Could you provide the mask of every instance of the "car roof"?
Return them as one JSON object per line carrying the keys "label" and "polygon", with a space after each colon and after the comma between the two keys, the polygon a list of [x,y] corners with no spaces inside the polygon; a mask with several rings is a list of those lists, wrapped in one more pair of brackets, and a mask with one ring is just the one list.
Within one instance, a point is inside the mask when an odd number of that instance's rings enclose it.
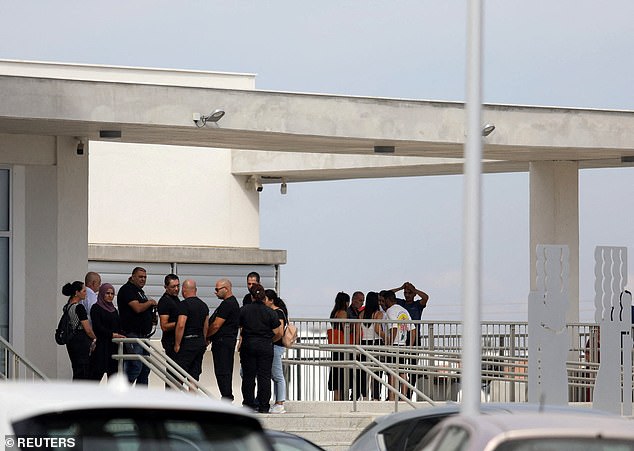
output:
{"label": "car roof", "polygon": [[469,416],[457,415],[447,419],[437,427],[445,429],[453,425],[459,425],[472,431],[475,442],[470,443],[469,448],[484,449],[486,444],[493,445],[508,439],[538,437],[595,437],[634,440],[634,421],[615,416],[603,416],[577,415],[572,413],[552,412],[544,412],[542,413],[522,413],[511,415],[497,414]]}
{"label": "car roof", "polygon": [[[603,411],[580,407],[545,405],[541,406],[537,404],[527,403],[485,403],[480,405],[480,412],[490,414],[498,412],[504,413],[536,412],[541,411],[567,413],[574,413],[596,415],[613,415]],[[458,402],[440,406],[436,406],[399,412],[378,417],[374,421],[382,429],[409,419],[436,416],[445,416],[459,414],[461,406]]]}
{"label": "car roof", "polygon": [[99,384],[95,382],[26,382],[6,381],[0,382],[0,397],[2,404],[0,411],[0,420],[10,423],[41,414],[77,410],[87,410],[111,408],[163,409],[230,413],[245,416],[253,416],[243,409],[215,400],[174,391],[153,390],[146,388],[132,388],[125,379],[112,378],[109,384]]}

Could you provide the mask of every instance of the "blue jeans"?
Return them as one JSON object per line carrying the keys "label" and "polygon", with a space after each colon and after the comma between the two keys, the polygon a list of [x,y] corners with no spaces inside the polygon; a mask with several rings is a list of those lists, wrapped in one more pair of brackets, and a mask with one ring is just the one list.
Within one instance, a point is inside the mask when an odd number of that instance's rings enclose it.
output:
{"label": "blue jeans", "polygon": [[[148,385],[148,381],[150,370],[150,368],[138,360],[126,360],[124,364],[124,369],[128,377],[130,384],[134,384],[135,380],[137,385]],[[132,346],[132,353],[140,355],[149,355],[149,353],[143,349],[141,345],[134,343]],[[127,337],[133,338],[131,333]]]}
{"label": "blue jeans", "polygon": [[272,365],[272,375],[271,377],[274,383],[274,390],[276,402],[281,402],[285,401],[286,395],[286,383],[283,372],[282,362],[282,358],[285,352],[286,348],[282,346],[274,345],[274,355]]}

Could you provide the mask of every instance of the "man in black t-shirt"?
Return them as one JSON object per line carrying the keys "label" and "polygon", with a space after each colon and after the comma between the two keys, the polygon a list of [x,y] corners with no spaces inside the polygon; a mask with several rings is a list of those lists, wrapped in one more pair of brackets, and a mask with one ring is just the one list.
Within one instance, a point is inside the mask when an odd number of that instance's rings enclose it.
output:
{"label": "man in black t-shirt", "polygon": [[180,303],[178,296],[180,289],[180,282],[178,276],[174,274],[169,274],[165,276],[164,282],[165,292],[158,302],[158,309],[159,321],[162,332],[161,342],[167,356],[174,360],[175,358],[174,348],[175,338],[175,332],[174,332],[180,311],[179,307]]}
{"label": "man in black t-shirt", "polygon": [[250,304],[253,302],[252,296],[250,292],[251,288],[255,283],[260,284],[260,274],[254,271],[248,274],[246,279],[248,292],[244,297],[242,302],[242,306]]}
{"label": "man in black t-shirt", "polygon": [[[117,297],[121,326],[124,335],[129,338],[147,338],[152,333],[153,309],[158,304],[155,300],[147,298],[143,290],[147,279],[147,274],[145,268],[135,267],[127,283],[120,288]],[[144,385],[148,385],[149,368],[139,360],[126,360],[124,366],[129,382]],[[149,354],[138,344],[132,344],[134,354],[145,355]]]}
{"label": "man in black t-shirt", "polygon": [[176,355],[176,362],[197,381],[202,371],[202,362],[207,343],[205,338],[207,334],[209,313],[209,308],[201,299],[197,297],[197,286],[194,280],[188,279],[183,282],[182,292],[184,299],[179,305],[180,311],[175,331],[175,338],[174,351]]}
{"label": "man in black t-shirt", "polygon": [[216,296],[222,301],[209,320],[209,327],[207,333],[207,339],[213,344],[211,348],[214,366],[214,372],[222,399],[233,401],[234,397],[232,391],[232,379],[234,360],[238,331],[240,308],[237,300],[233,295],[231,282],[227,279],[221,279],[216,282],[215,287]]}

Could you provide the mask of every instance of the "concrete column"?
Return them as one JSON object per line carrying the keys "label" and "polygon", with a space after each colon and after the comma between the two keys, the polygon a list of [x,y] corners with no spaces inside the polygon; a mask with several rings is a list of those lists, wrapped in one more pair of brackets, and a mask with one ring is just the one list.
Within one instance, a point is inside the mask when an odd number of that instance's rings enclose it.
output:
{"label": "concrete column", "polygon": [[530,283],[531,292],[536,289],[536,245],[541,244],[549,244],[568,245],[570,254],[570,263],[569,286],[570,302],[566,317],[566,322],[577,322],[579,318],[579,213],[578,190],[578,162],[558,161],[547,161],[545,162],[531,162],[529,171],[530,175]]}
{"label": "concrete column", "polygon": [[[77,155],[77,140],[67,137],[57,137],[57,285],[56,289],[58,302],[56,308],[55,321],[57,321],[62,307],[67,300],[61,293],[61,288],[65,283],[78,280],[83,282],[87,270],[88,254],[88,151],[86,142],[83,154]],[[57,377],[64,377],[71,376],[70,364],[65,347],[57,346],[54,341],[50,340],[57,349]]]}

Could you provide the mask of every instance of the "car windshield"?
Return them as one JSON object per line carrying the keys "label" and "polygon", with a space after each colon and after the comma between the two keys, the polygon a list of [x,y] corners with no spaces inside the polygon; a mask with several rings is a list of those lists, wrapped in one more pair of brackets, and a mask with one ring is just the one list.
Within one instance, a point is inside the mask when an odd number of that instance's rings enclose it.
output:
{"label": "car windshield", "polygon": [[30,418],[13,424],[15,434],[18,438],[35,440],[50,437],[70,439],[81,449],[102,449],[126,451],[158,450],[183,451],[269,451],[270,447],[256,419],[245,416],[223,413],[194,411],[131,409],[101,409],[51,413]]}
{"label": "car windshield", "polygon": [[592,437],[586,438],[565,437],[561,438],[550,438],[517,439],[505,442],[496,447],[494,451],[634,451],[634,441],[626,440],[596,438]]}

